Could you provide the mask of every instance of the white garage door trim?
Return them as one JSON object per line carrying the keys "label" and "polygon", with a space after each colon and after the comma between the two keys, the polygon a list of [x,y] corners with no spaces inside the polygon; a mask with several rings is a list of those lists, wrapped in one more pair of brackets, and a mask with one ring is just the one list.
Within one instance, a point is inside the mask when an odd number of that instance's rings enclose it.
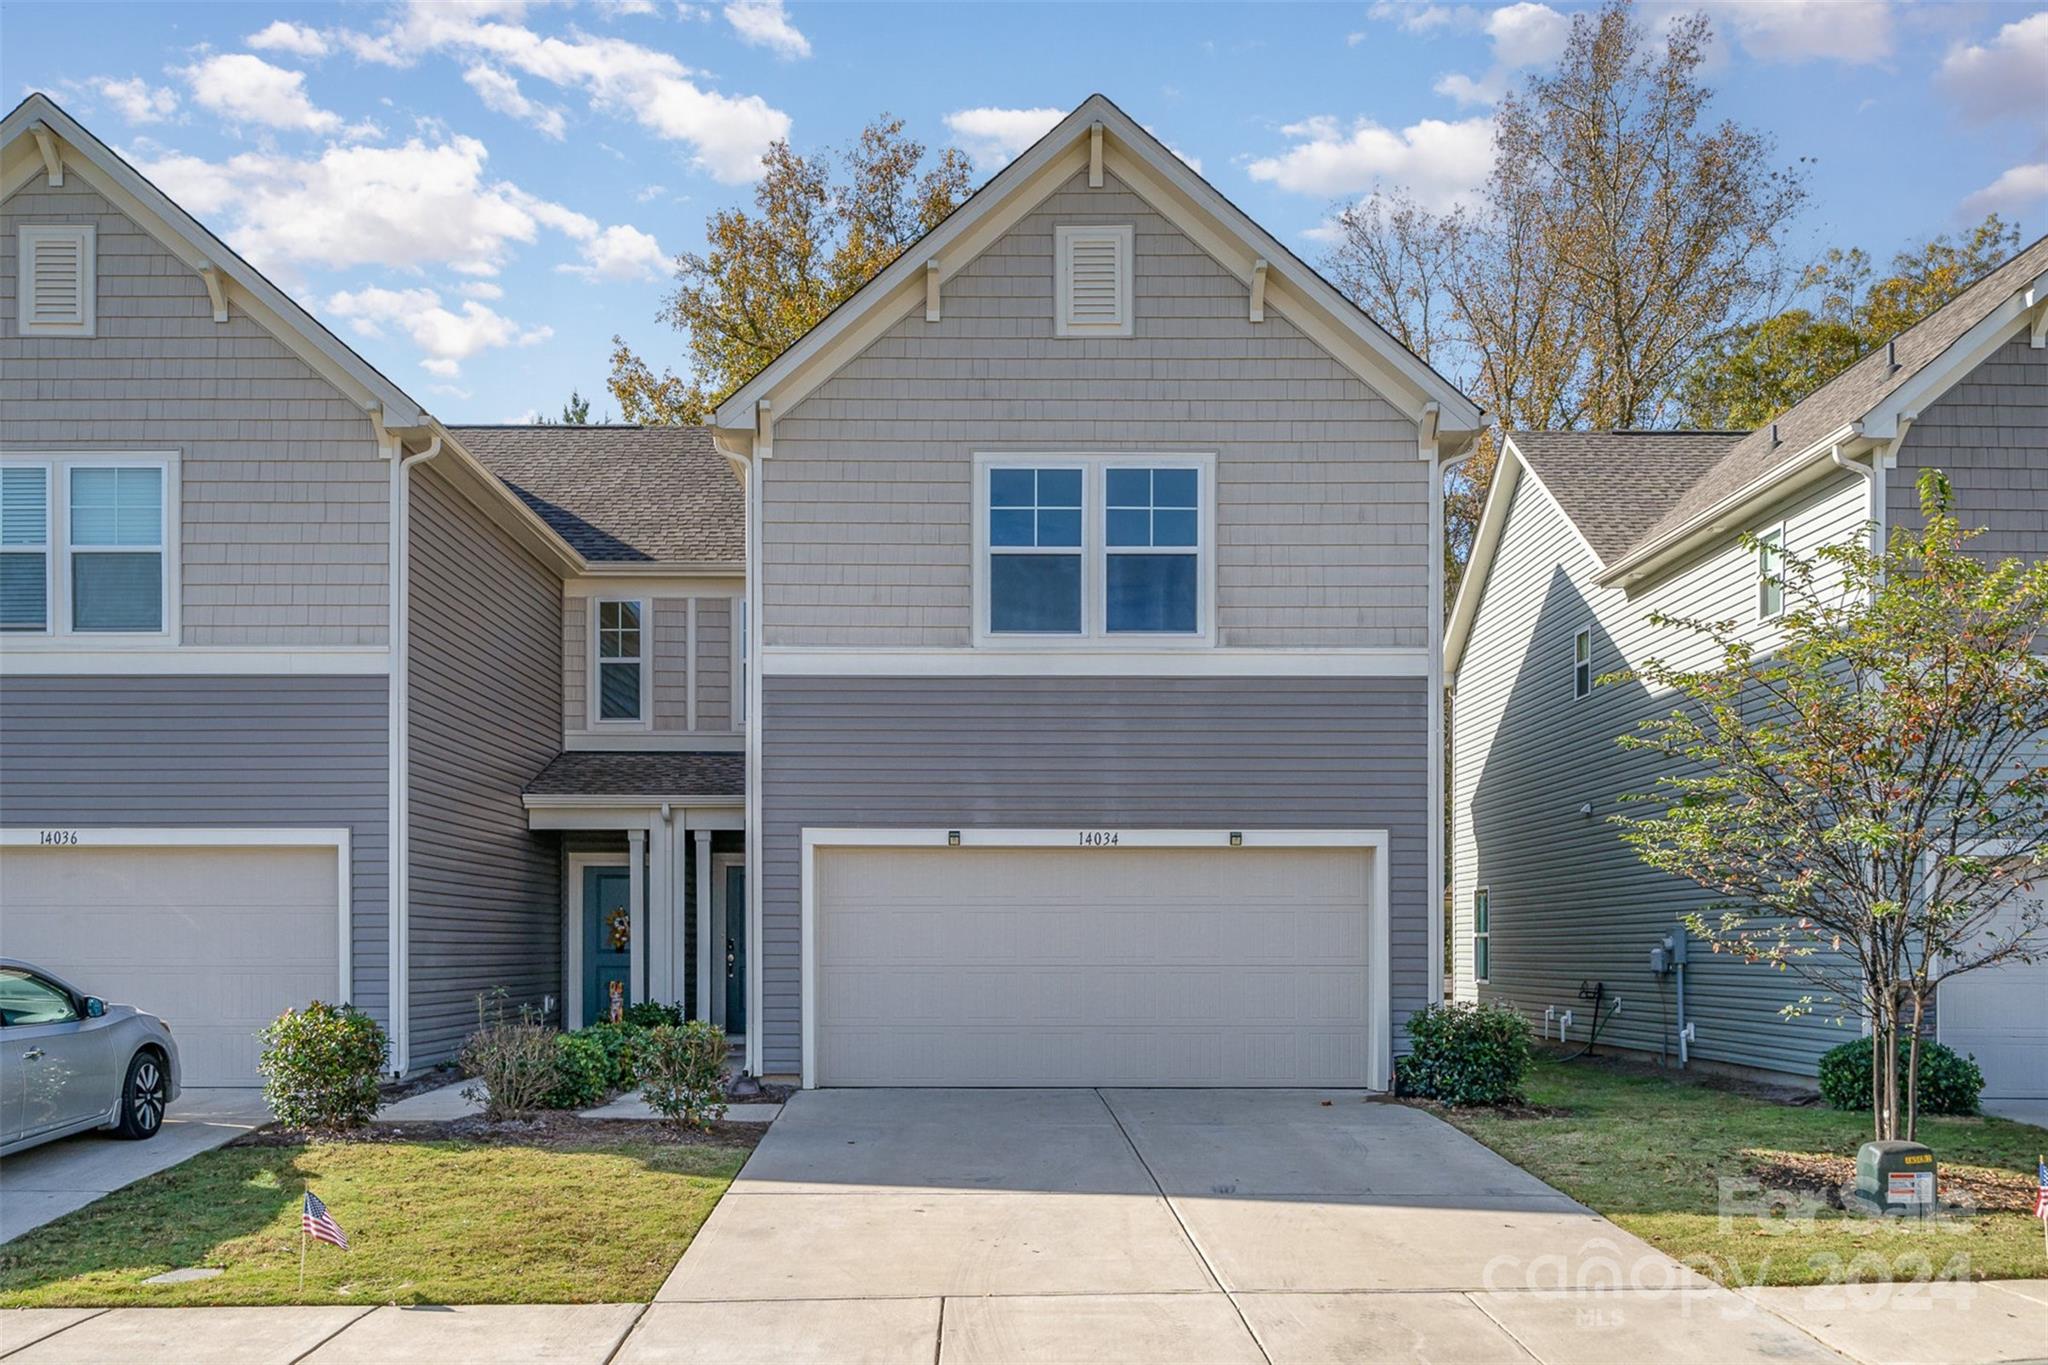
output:
{"label": "white garage door trim", "polygon": [[1391,1051],[1388,830],[1307,830],[962,828],[808,828],[803,831],[801,861],[801,1079],[804,1089],[816,1087],[816,850],[836,847],[1099,848],[1355,848],[1371,853],[1371,888],[1366,912],[1369,965],[1367,976],[1368,1063],[1367,1087],[1374,1090],[1390,1089]]}
{"label": "white garage door trim", "polygon": [[351,999],[351,833],[348,828],[252,827],[105,827],[67,826],[34,828],[14,827],[0,829],[0,847],[81,848],[235,847],[330,848],[336,853],[337,933],[339,973],[337,1004],[348,1004]]}

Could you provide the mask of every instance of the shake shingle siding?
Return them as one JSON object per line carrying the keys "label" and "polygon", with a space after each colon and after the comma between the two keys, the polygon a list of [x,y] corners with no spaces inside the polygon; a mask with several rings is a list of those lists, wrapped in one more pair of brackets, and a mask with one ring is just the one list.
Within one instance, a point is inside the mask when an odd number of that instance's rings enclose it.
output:
{"label": "shake shingle siding", "polygon": [[764,679],[761,844],[764,1066],[771,1075],[800,1069],[800,833],[806,826],[1285,828],[1387,829],[1390,834],[1391,980],[1396,1049],[1403,1052],[1406,1017],[1429,999],[1426,684],[1420,679],[1202,679],[1106,678],[944,679],[771,677]]}
{"label": "shake shingle siding", "polygon": [[[1078,175],[945,284],[942,322],[926,323],[921,306],[777,421],[773,458],[761,467],[764,527],[761,561],[765,643],[774,646],[963,646],[972,640],[972,453],[995,450],[1216,452],[1217,460],[1217,622],[1221,645],[1243,647],[1423,646],[1428,638],[1428,469],[1417,457],[1415,426],[1275,311],[1250,324],[1245,286],[1111,175],[1097,191]],[[1135,226],[1134,333],[1130,339],[1066,339],[1053,336],[1054,228],[1084,222]]]}
{"label": "shake shingle siding", "polygon": [[[1584,1043],[1593,1008],[1576,995],[1583,982],[1601,981],[1624,1008],[1602,1028],[1601,1041],[1676,1056],[1674,983],[1649,974],[1648,953],[1682,916],[1713,900],[1690,883],[1644,868],[1610,822],[1624,793],[1651,791],[1663,764],[1653,755],[1623,752],[1614,741],[1641,719],[1667,713],[1676,700],[1632,682],[1596,685],[1588,698],[1575,699],[1572,674],[1574,635],[1590,626],[1594,675],[1612,674],[1654,656],[1682,664],[1709,661],[1698,642],[1647,623],[1653,612],[1755,622],[1755,556],[1730,542],[1630,593],[1597,587],[1598,565],[1541,484],[1525,475],[1517,486],[1456,680],[1452,714],[1453,962],[1458,995],[1511,1003],[1540,1027],[1546,1008],[1575,1011],[1571,1041]],[[1787,1022],[1777,1012],[1811,990],[1796,978],[1695,948],[1687,986],[1687,1016],[1697,1027],[1696,1058],[1810,1074],[1819,1052],[1851,1035],[1813,1021]],[[1780,509],[1758,509],[1743,529],[1784,524],[1794,552],[1856,537],[1864,524],[1863,482],[1843,475]],[[1473,981],[1472,898],[1478,887],[1489,889],[1490,982]],[[1750,626],[1757,640],[1769,638],[1769,626]]]}
{"label": "shake shingle siding", "polygon": [[412,471],[410,557],[409,980],[412,1030],[410,1060],[416,1068],[451,1058],[475,1024],[477,993],[505,986],[512,1005],[539,1005],[561,987],[561,876],[553,838],[529,832],[521,793],[558,753],[561,698],[555,659],[562,635],[560,579],[453,488],[430,463]]}
{"label": "shake shingle siding", "polygon": [[2032,348],[2024,329],[1923,411],[1907,435],[1897,464],[1886,480],[1889,520],[1896,525],[1919,526],[1918,478],[1928,467],[1944,470],[1954,488],[1956,514],[1964,526],[1986,528],[1973,547],[1986,555],[2037,560],[2048,553],[2048,349]]}
{"label": "shake shingle siding", "polygon": [[[74,175],[54,189],[39,176],[6,200],[0,212],[0,443],[12,450],[177,452],[182,463],[180,618],[184,644],[219,646],[381,645],[387,641],[390,465],[379,457],[369,417],[242,311],[217,324],[201,277]],[[29,223],[91,223],[97,228],[95,337],[22,337],[17,326],[18,226]]]}
{"label": "shake shingle siding", "polygon": [[353,1000],[388,1024],[388,680],[382,677],[284,677],[16,676],[0,688],[0,826],[267,826],[348,827],[351,837]]}

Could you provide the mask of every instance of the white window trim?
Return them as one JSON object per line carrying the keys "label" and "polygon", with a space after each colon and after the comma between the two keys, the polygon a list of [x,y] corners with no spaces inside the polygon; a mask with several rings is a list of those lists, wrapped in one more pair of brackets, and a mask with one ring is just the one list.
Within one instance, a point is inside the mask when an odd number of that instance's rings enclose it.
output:
{"label": "white window trim", "polygon": [[[1490,886],[1475,887],[1472,910],[1473,976],[1475,985],[1490,984]],[[1478,906],[1482,901],[1487,905],[1487,929],[1481,930],[1478,926]],[[1481,953],[1478,947],[1483,940],[1486,944],[1487,972],[1482,974],[1480,968]]]}
{"label": "white window trim", "polygon": [[[1783,616],[1785,608],[1785,584],[1783,568],[1787,537],[1787,523],[1779,522],[1774,526],[1765,528],[1757,533],[1759,543],[1754,553],[1753,600],[1757,622],[1762,623],[1774,621]],[[1767,613],[1764,609],[1764,594],[1767,580],[1766,559],[1775,550],[1779,563],[1778,585],[1779,603],[1777,611]]]}
{"label": "white window trim", "polygon": [[[654,728],[651,663],[654,651],[652,611],[652,599],[635,594],[592,594],[587,605],[586,677],[587,727],[594,732],[650,731]],[[606,719],[601,717],[600,661],[601,606],[610,603],[632,603],[639,611],[640,650],[638,656],[640,716],[632,719]],[[627,662],[623,660],[608,660],[613,663]]]}
{"label": "white window trim", "polygon": [[[1571,687],[1573,700],[1583,700],[1591,696],[1593,682],[1591,625],[1579,627],[1573,636],[1571,662]],[[1580,665],[1579,656],[1579,642],[1585,641],[1585,689],[1580,691],[1579,676]]]}
{"label": "white window trim", "polygon": [[[160,648],[178,643],[181,572],[181,457],[177,452],[0,450],[0,462],[43,467],[47,472],[46,530],[49,570],[46,576],[46,623],[44,631],[8,631],[0,634],[8,649],[49,650]],[[71,625],[70,471],[97,467],[156,468],[162,480],[158,553],[161,557],[160,629],[155,631],[77,631]]]}
{"label": "white window trim", "polygon": [[[1216,558],[1216,455],[1212,452],[977,452],[974,457],[974,645],[978,648],[1040,651],[1099,650],[1209,649],[1215,646]],[[990,471],[1000,468],[1077,469],[1083,474],[1082,539],[1082,628],[1079,634],[996,633],[989,630],[990,590],[989,495]],[[1197,630],[1187,634],[1125,632],[1110,634],[1106,629],[1106,547],[1104,535],[1106,470],[1114,467],[1196,467],[1201,501],[1197,523]],[[1014,548],[1002,553],[1073,553],[1066,549]]]}
{"label": "white window trim", "polygon": [[[1062,338],[1129,337],[1133,335],[1134,228],[1130,225],[1075,224],[1055,226],[1055,335]],[[1118,322],[1111,324],[1074,322],[1071,317],[1071,246],[1075,239],[1109,237],[1117,242]]]}
{"label": "white window trim", "polygon": [[[17,289],[18,293],[18,325],[22,336],[43,337],[93,338],[96,334],[96,227],[88,224],[24,224],[17,229],[18,245]],[[32,320],[33,297],[30,282],[35,245],[43,240],[78,239],[80,246],[80,287],[81,321],[65,323],[39,323]]]}

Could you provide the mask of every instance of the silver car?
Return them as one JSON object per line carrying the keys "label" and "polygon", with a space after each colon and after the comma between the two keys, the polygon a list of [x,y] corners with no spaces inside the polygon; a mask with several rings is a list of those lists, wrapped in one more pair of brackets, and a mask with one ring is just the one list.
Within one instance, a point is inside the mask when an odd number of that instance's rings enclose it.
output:
{"label": "silver car", "polygon": [[0,1156],[87,1129],[110,1129],[121,1138],[148,1139],[160,1131],[167,1105],[179,1095],[178,1052],[167,1025],[151,1014],[85,994],[53,974],[23,961],[0,958]]}

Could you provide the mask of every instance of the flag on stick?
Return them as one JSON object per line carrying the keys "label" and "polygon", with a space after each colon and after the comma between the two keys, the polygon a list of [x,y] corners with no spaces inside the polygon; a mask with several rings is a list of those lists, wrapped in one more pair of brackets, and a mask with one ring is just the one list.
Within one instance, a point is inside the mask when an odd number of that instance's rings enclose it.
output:
{"label": "flag on stick", "polygon": [[304,1203],[302,1217],[302,1234],[326,1242],[345,1250],[349,1249],[350,1243],[324,1204],[314,1193],[307,1189],[304,1193]]}

